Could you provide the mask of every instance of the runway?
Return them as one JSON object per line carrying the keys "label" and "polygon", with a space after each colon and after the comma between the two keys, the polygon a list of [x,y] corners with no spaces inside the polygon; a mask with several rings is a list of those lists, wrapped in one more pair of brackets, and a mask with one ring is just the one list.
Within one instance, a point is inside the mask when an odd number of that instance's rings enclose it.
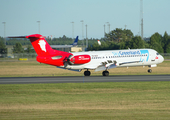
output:
{"label": "runway", "polygon": [[121,75],[117,76],[106,76],[108,77],[100,76],[92,76],[88,77],[82,76],[75,76],[57,77],[4,77],[0,78],[0,84],[29,84],[46,83],[79,83],[96,82],[130,82],[153,81],[170,81],[170,75]]}

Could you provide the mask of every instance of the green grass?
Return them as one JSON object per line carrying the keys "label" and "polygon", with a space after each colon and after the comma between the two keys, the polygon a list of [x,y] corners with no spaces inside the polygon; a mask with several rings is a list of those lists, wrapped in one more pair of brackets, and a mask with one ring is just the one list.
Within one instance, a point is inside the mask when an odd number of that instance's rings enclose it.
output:
{"label": "green grass", "polygon": [[154,119],[165,120],[170,118],[170,82],[114,82],[112,83],[71,83],[49,84],[14,84],[0,85],[0,120],[7,119],[22,119],[27,120],[31,119],[36,120],[57,119],[61,120],[62,119],[71,120],[69,119],[77,120],[75,119],[88,120],[101,120],[105,119],[124,120],[137,120],[135,119],[147,120]]}
{"label": "green grass", "polygon": [[[82,72],[77,72],[61,69],[57,68],[54,66],[43,64],[41,64],[35,61],[21,61],[17,62],[0,62],[0,77],[30,77],[49,76],[83,76],[85,70],[80,71]],[[164,61],[164,62],[160,64],[159,63],[157,67],[153,68],[152,69],[152,73],[150,74],[146,71],[149,69],[147,66],[143,68],[143,66],[135,67],[129,67],[128,69],[125,67],[119,68],[109,69],[109,74],[111,75],[153,75],[160,74],[164,75],[166,74],[170,74],[170,61]],[[90,70],[91,72],[91,76],[102,76],[102,71],[96,72],[93,71],[95,70]]]}

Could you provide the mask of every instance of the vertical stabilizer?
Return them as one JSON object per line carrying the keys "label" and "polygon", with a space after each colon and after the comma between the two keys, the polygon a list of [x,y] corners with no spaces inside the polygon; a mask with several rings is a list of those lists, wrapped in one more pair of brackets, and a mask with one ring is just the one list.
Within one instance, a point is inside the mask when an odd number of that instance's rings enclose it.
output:
{"label": "vertical stabilizer", "polygon": [[55,54],[54,50],[53,50],[42,35],[38,34],[35,34],[31,35],[25,37],[29,39],[30,39],[32,45],[36,52],[38,56],[42,56],[51,55]]}
{"label": "vertical stabilizer", "polygon": [[77,36],[73,43],[73,44],[70,45],[77,46],[78,40],[78,36]]}

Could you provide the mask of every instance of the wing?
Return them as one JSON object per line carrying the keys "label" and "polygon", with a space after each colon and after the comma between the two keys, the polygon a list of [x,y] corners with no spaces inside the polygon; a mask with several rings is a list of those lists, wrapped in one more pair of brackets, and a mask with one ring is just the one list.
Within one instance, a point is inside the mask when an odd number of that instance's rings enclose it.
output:
{"label": "wing", "polygon": [[130,61],[132,62],[127,62],[119,63],[120,66],[125,64],[138,63],[143,61]]}
{"label": "wing", "polygon": [[82,69],[69,69],[62,67],[56,67],[58,68],[68,70],[77,72],[81,72]]}
{"label": "wing", "polygon": [[123,62],[119,63],[115,61],[111,62],[112,61],[104,61],[106,62],[102,62],[100,66],[99,64],[95,70],[96,72],[99,71],[106,70],[110,69],[115,68],[118,66],[125,65],[126,64],[130,64],[142,62],[143,61],[137,61]]}

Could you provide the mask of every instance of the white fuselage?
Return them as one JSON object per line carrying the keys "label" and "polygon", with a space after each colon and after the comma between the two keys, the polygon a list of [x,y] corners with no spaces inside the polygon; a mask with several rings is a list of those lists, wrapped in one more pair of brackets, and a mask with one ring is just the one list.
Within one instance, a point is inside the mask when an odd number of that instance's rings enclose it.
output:
{"label": "white fuselage", "polygon": [[100,51],[96,51],[82,52],[72,53],[74,56],[79,55],[90,55],[91,59],[91,61],[85,64],[77,65],[69,65],[65,68],[70,69],[95,69],[100,66],[104,66],[107,67],[115,63],[116,67],[121,67],[138,66],[144,66],[155,65],[163,62],[164,60],[164,58],[156,51],[152,49],[128,49],[126,50],[114,50]]}

